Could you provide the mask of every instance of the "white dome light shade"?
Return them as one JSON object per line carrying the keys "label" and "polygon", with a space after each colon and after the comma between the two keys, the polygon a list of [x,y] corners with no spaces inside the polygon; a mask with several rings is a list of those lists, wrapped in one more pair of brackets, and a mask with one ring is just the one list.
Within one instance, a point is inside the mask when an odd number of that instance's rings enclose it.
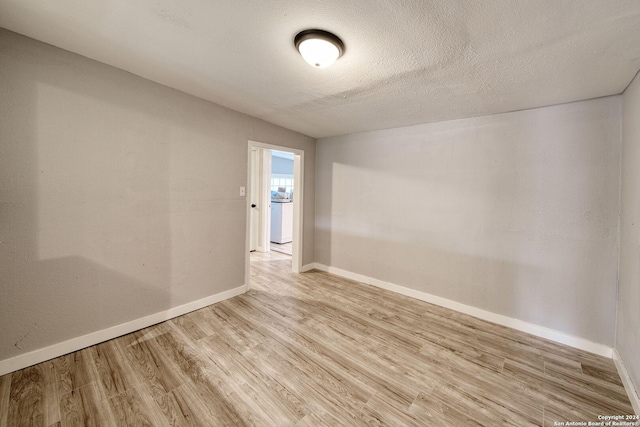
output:
{"label": "white dome light shade", "polygon": [[317,68],[324,68],[334,63],[342,54],[344,50],[344,46],[342,42],[337,36],[322,30],[306,30],[296,35],[294,40],[296,47],[305,61]]}
{"label": "white dome light shade", "polygon": [[298,49],[303,58],[310,64],[315,67],[320,68],[326,67],[334,63],[335,61],[340,55],[338,48],[333,44],[325,40],[319,39],[309,39],[300,43]]}

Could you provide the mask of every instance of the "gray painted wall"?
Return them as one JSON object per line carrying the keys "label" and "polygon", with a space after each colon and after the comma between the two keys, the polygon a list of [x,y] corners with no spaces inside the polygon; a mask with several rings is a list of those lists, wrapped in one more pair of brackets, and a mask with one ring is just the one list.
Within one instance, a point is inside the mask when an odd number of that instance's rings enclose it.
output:
{"label": "gray painted wall", "polygon": [[272,156],[272,174],[286,174],[293,175],[294,169],[293,160],[275,156]]}
{"label": "gray painted wall", "polygon": [[305,150],[304,264],[314,261],[314,187],[315,143],[314,139],[235,112],[94,61],[0,29],[0,137],[0,360],[194,301],[244,284],[246,198],[239,196],[239,186],[246,186],[248,139]]}
{"label": "gray painted wall", "polygon": [[511,113],[322,139],[317,144],[316,209],[316,261],[325,264],[431,294],[612,346],[615,334],[620,154],[620,96]]}
{"label": "gray painted wall", "polygon": [[640,346],[640,77],[636,76],[634,80],[624,93],[622,97],[622,164],[621,187],[620,261],[619,284],[618,320],[617,326],[616,346],[637,389],[640,385],[640,358],[639,354]]}

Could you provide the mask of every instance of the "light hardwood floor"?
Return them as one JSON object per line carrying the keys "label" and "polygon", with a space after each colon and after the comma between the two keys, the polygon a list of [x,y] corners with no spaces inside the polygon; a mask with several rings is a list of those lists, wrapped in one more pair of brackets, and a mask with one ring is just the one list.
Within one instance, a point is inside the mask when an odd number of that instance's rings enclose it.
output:
{"label": "light hardwood floor", "polygon": [[412,426],[525,425],[554,425],[554,421],[597,421],[598,415],[632,414],[632,409],[612,361],[443,308],[316,271],[298,275],[290,272],[290,256],[273,253],[252,255],[251,278],[252,288],[248,293],[140,331],[0,377],[0,425],[100,425],[163,426],[172,425],[345,426],[374,425]]}
{"label": "light hardwood floor", "polygon": [[274,242],[270,242],[270,248],[273,252],[274,251],[289,255],[292,255],[292,244],[291,242],[282,244],[279,244]]}

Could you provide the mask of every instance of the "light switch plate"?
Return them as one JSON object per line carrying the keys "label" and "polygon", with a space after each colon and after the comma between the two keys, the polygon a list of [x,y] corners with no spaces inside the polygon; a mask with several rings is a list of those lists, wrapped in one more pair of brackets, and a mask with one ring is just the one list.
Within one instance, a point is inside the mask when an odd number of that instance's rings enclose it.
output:
{"label": "light switch plate", "polygon": [[240,188],[240,196],[245,196],[246,194],[246,187],[242,186]]}

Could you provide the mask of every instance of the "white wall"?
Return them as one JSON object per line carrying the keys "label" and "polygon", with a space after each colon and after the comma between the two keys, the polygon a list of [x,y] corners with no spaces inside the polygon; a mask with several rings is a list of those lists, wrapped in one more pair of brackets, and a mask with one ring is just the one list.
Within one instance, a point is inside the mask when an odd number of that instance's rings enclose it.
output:
{"label": "white wall", "polygon": [[305,219],[303,263],[314,261],[314,187],[315,143],[313,139],[193,97],[114,68],[0,29],[0,361],[40,348],[187,303],[243,285],[245,280],[245,228],[247,200],[239,195],[239,186],[247,186],[247,161],[248,139],[305,150]]}
{"label": "white wall", "polygon": [[620,154],[620,96],[504,114],[322,139],[317,142],[316,208],[316,262],[392,283],[549,328],[612,347],[615,330]]}
{"label": "white wall", "polygon": [[640,77],[636,76],[631,85],[627,88],[622,97],[622,149],[620,255],[618,320],[615,345],[626,365],[627,370],[637,389],[640,385]]}
{"label": "white wall", "polygon": [[293,159],[290,159],[273,155],[272,156],[272,174],[289,175],[293,178],[294,170],[294,165]]}

